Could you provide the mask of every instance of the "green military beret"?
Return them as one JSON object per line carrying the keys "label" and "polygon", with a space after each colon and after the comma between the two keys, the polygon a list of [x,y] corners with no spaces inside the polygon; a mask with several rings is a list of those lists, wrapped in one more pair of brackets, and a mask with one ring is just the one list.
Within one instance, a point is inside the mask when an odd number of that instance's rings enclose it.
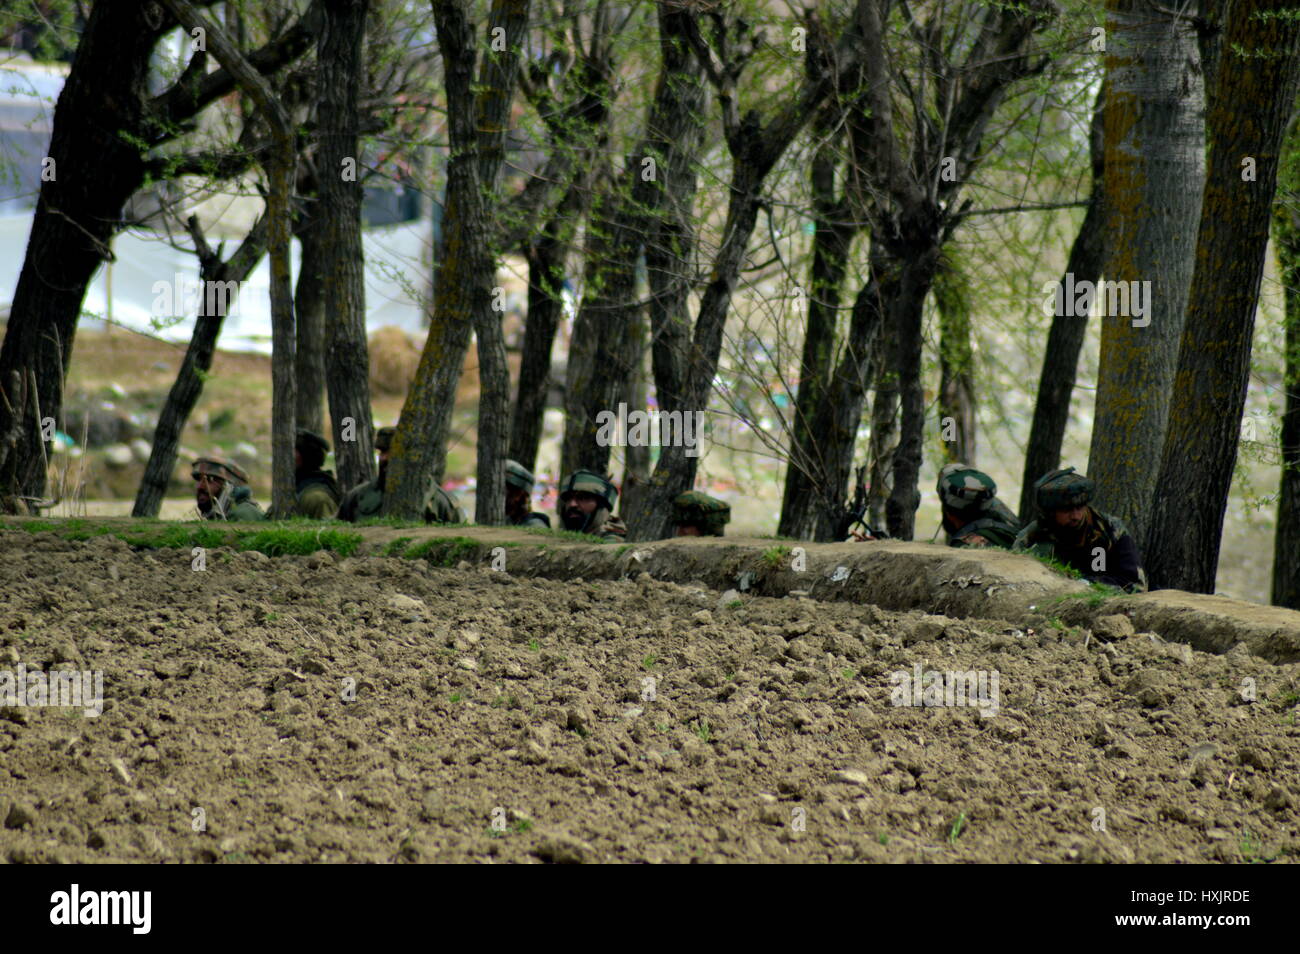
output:
{"label": "green military beret", "polygon": [[586,470],[578,470],[562,479],[559,488],[559,498],[562,502],[568,494],[580,492],[590,493],[603,499],[608,510],[613,511],[618,495],[618,490],[610,480],[594,472]]}
{"label": "green military beret", "polygon": [[725,502],[698,491],[688,491],[677,496],[672,503],[675,524],[688,524],[697,525],[706,532],[715,535],[721,535],[723,527],[730,521],[730,506]]}
{"label": "green military beret", "polygon": [[196,480],[201,476],[207,475],[245,485],[248,481],[248,474],[230,459],[217,456],[205,456],[195,460],[192,469],[192,478]]}
{"label": "green military beret", "polygon": [[379,429],[375,435],[374,445],[376,450],[380,452],[386,452],[390,450],[393,438],[396,428],[392,426],[388,426]]}
{"label": "green military beret", "polygon": [[954,510],[964,510],[996,496],[997,488],[995,481],[988,475],[963,463],[957,462],[948,464],[940,471],[936,489],[944,507]]}
{"label": "green military beret", "polygon": [[1072,467],[1053,471],[1040,477],[1034,484],[1036,504],[1041,512],[1048,513],[1054,511],[1087,505],[1090,501],[1095,485],[1094,481],[1084,475],[1076,473],[1075,468]]}
{"label": "green military beret", "polygon": [[534,475],[521,464],[511,459],[506,461],[505,476],[505,481],[507,485],[527,491],[532,491],[535,481]]}

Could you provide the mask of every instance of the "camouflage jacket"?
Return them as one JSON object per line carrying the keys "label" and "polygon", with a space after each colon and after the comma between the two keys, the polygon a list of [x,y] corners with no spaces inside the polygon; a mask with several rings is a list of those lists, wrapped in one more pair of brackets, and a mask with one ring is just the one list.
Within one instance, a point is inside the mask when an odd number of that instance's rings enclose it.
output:
{"label": "camouflage jacket", "polygon": [[1068,544],[1057,540],[1047,525],[1040,520],[1033,521],[1020,532],[1013,545],[1014,550],[1054,559],[1079,571],[1084,579],[1121,588],[1129,592],[1146,592],[1147,584],[1136,542],[1120,519],[1089,507],[1091,526],[1079,544]]}
{"label": "camouflage jacket", "polygon": [[[996,497],[983,501],[978,508],[973,508],[968,512],[945,510],[943,523],[948,545],[955,547],[968,546],[967,538],[976,534],[985,537],[991,545],[1008,549],[1012,547],[1021,529],[1019,519],[1000,501]],[[948,518],[950,514],[961,523],[954,529]]]}
{"label": "camouflage jacket", "polygon": [[605,510],[601,509],[597,513],[597,520],[593,521],[593,525],[586,532],[592,535],[598,536],[605,540],[622,541],[626,538],[627,530],[626,526],[621,519]]}
{"label": "camouflage jacket", "polygon": [[[377,477],[347,492],[342,501],[337,514],[339,519],[351,522],[380,515],[384,501],[384,492]],[[424,498],[423,516],[426,523],[466,523],[463,513],[451,497],[432,480]]]}
{"label": "camouflage jacket", "polygon": [[341,492],[332,473],[325,471],[316,471],[298,475],[295,490],[296,508],[299,515],[319,519],[326,519],[334,516],[340,504]]}
{"label": "camouflage jacket", "polygon": [[258,504],[251,500],[251,490],[247,487],[235,487],[232,491],[227,511],[223,516],[215,506],[206,514],[202,516],[206,519],[215,520],[222,519],[233,521],[263,521],[267,519],[266,515]]}

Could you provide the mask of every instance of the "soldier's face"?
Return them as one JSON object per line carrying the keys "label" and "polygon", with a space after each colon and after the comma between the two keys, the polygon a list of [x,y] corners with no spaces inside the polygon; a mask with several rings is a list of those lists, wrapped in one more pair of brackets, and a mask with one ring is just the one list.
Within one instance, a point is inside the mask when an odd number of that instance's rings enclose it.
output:
{"label": "soldier's face", "polygon": [[678,524],[675,529],[675,536],[698,536],[702,535],[699,526],[692,524]]}
{"label": "soldier's face", "polygon": [[1083,526],[1085,521],[1087,508],[1085,505],[1053,511],[1052,520],[1056,527],[1063,529],[1080,530]]}
{"label": "soldier's face", "polygon": [[598,508],[602,502],[596,495],[584,492],[573,492],[564,499],[561,512],[561,518],[567,529],[577,529],[585,526],[588,519]]}
{"label": "soldier's face", "polygon": [[196,502],[201,512],[206,513],[210,511],[214,500],[219,498],[224,488],[224,478],[209,474],[201,474],[196,479]]}
{"label": "soldier's face", "polygon": [[529,501],[529,492],[520,488],[507,485],[505,507],[507,515],[514,515],[527,512]]}
{"label": "soldier's face", "polygon": [[300,451],[295,447],[294,454],[294,463],[295,471],[302,469],[302,456]]}

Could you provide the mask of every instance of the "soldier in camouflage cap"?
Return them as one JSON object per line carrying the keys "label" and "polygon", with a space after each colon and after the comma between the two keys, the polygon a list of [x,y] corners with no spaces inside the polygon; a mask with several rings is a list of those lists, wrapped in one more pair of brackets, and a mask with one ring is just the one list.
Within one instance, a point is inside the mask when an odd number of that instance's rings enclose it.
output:
{"label": "soldier in camouflage cap", "polygon": [[506,461],[506,472],[505,476],[506,490],[505,512],[507,521],[510,525],[521,526],[550,527],[550,518],[545,514],[531,511],[531,496],[535,481],[533,474],[521,464],[511,459]]}
{"label": "soldier in camouflage cap", "polygon": [[730,506],[721,500],[697,491],[688,491],[677,496],[672,502],[674,536],[724,536],[724,526],[730,521]]}
{"label": "soldier in camouflage cap", "polygon": [[298,429],[295,441],[295,501],[297,514],[317,519],[326,519],[334,516],[339,506],[342,495],[333,473],[322,469],[325,458],[329,451],[329,445],[323,436],[306,429]]}
{"label": "soldier in camouflage cap", "polygon": [[1089,506],[1095,483],[1071,467],[1050,472],[1035,482],[1035,500],[1039,515],[1018,535],[1013,548],[1056,560],[1078,570],[1085,579],[1122,588],[1130,592],[1146,591],[1146,581],[1135,540],[1118,518],[1103,513]]}
{"label": "soldier in camouflage cap", "polygon": [[997,486],[990,476],[963,463],[957,462],[946,465],[940,472],[936,488],[942,506],[942,524],[949,547],[984,547],[991,546],[1011,548],[1021,528],[1019,520],[996,496]]}
{"label": "soldier in camouflage cap", "polygon": [[612,514],[619,492],[610,480],[592,471],[578,470],[564,478],[560,483],[558,512],[564,529],[598,536],[612,540],[622,540],[626,535],[626,528],[620,519]]}
{"label": "soldier in camouflage cap", "polygon": [[[338,512],[338,519],[351,522],[380,515],[383,507],[388,463],[395,427],[385,427],[376,432],[375,446],[379,456],[378,474],[375,478],[350,490],[344,497]],[[436,482],[431,479],[424,498],[423,516],[426,523],[464,523],[466,517],[455,502]]]}
{"label": "soldier in camouflage cap", "polygon": [[216,519],[250,521],[266,520],[265,512],[251,499],[251,490],[246,486],[248,479],[247,474],[231,460],[217,456],[207,456],[196,459],[192,468],[192,477],[196,483],[196,503],[203,519]]}

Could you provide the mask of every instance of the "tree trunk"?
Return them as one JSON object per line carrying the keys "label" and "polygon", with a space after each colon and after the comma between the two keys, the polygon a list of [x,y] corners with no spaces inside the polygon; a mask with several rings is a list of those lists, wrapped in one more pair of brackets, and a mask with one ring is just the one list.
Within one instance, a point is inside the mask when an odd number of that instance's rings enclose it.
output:
{"label": "tree trunk", "polygon": [[304,216],[294,223],[301,253],[299,274],[296,282],[294,299],[297,337],[295,378],[297,401],[296,426],[324,434],[325,356],[325,311],[323,294],[324,278],[324,244],[321,240],[320,220]]}
{"label": "tree trunk", "polygon": [[640,186],[640,156],[630,156],[625,164],[621,178],[636,177],[636,185],[622,185],[612,176],[593,209],[591,227],[588,231],[587,266],[583,284],[585,291],[575,319],[566,369],[564,435],[562,440],[561,467],[563,475],[580,468],[606,474],[612,449],[598,441],[597,415],[614,409],[616,398],[631,368],[626,345],[629,327],[636,306],[636,264],[648,224],[644,203],[651,190]]}
{"label": "tree trunk", "polygon": [[203,240],[195,218],[190,219],[190,230],[195,239],[204,291],[192,337],[172,387],[161,411],[155,431],[150,455],[132,510],[132,517],[156,518],[176,464],[181,434],[202,393],[205,375],[210,369],[225,313],[220,310],[208,315],[205,307],[208,302],[228,301],[224,294],[208,296],[208,287],[217,282],[223,290],[226,282],[241,283],[247,279],[265,253],[267,237],[266,219],[259,219],[235,253],[225,262],[221,262]]}
{"label": "tree trunk", "polygon": [[1284,390],[1286,394],[1281,429],[1281,450],[1282,468],[1276,524],[1271,600],[1276,605],[1300,610],[1300,212],[1295,204],[1300,201],[1300,137],[1293,126],[1289,142],[1283,153],[1283,180],[1285,199],[1276,206],[1274,237],[1278,252],[1283,287],[1285,291],[1285,333]]}
{"label": "tree trunk", "polygon": [[1097,482],[1096,506],[1121,518],[1140,541],[1145,537],[1163,441],[1194,261],[1204,173],[1205,134],[1203,88],[1196,40],[1190,24],[1153,10],[1142,0],[1107,0],[1107,100],[1105,112],[1105,187],[1109,209],[1105,279],[1142,294],[1149,312],[1140,319],[1119,314],[1121,298],[1103,303],[1100,365],[1088,473]]}
{"label": "tree trunk", "polygon": [[597,445],[595,415],[610,408],[636,357],[630,350],[627,330],[638,318],[636,267],[644,248],[651,291],[650,316],[657,398],[661,410],[677,410],[684,390],[684,355],[690,327],[685,303],[690,287],[694,238],[691,204],[696,186],[695,166],[703,122],[701,114],[707,99],[699,77],[700,67],[683,38],[689,13],[663,5],[658,12],[662,63],[643,138],[625,164],[620,183],[611,181],[594,208],[584,283],[585,291],[574,326],[565,386],[566,417],[562,451],[562,471],[585,468],[605,473],[610,455],[610,448]]}
{"label": "tree trunk", "polygon": [[[1019,515],[1022,523],[1028,523],[1036,513],[1033,485],[1038,478],[1060,466],[1062,444],[1069,419],[1071,403],[1078,370],[1078,359],[1087,331],[1087,315],[1066,314],[1054,314],[1048,336],[1022,476]],[[1104,84],[1094,105],[1090,137],[1090,151],[1092,166],[1092,190],[1085,215],[1071,248],[1062,282],[1077,281],[1096,282],[1100,276],[1104,258],[1105,212],[1104,150],[1103,146]]]}
{"label": "tree trunk", "polygon": [[[1250,371],[1252,338],[1284,128],[1293,108],[1300,75],[1300,25],[1281,0],[1238,0],[1228,20],[1208,123],[1213,141],[1186,326],[1182,337],[1168,429],[1160,462],[1156,495],[1146,538],[1147,569],[1151,585],[1208,593],[1214,591],[1223,522],[1234,468]],[[1248,179],[1243,157],[1254,159],[1254,176]]]}
{"label": "tree trunk", "polygon": [[934,296],[940,329],[939,353],[941,377],[939,396],[940,435],[944,444],[946,461],[960,461],[976,467],[976,406],[969,278],[954,261],[941,266],[935,282]]}
{"label": "tree trunk", "polygon": [[511,418],[510,456],[530,470],[534,470],[541,437],[546,401],[549,388],[554,340],[563,312],[561,289],[564,278],[569,242],[557,238],[556,229],[563,227],[558,219],[552,220],[542,238],[526,250],[529,269],[528,305],[516,398]]}
{"label": "tree trunk", "polygon": [[872,363],[878,370],[875,380],[875,393],[872,401],[869,446],[868,510],[870,526],[883,528],[886,522],[885,509],[892,485],[892,465],[894,452],[897,446],[899,396],[897,372],[891,368],[893,339],[888,322],[890,317],[887,308],[882,315],[885,333],[878,335],[872,347]]}
{"label": "tree trunk", "polygon": [[[160,35],[174,25],[151,4],[103,4],[94,4],[83,30],[75,61],[59,97],[49,152],[53,175],[42,187],[0,354],[0,397],[0,507],[12,509],[21,497],[41,497],[45,483],[44,452],[38,418],[61,418],[62,386],[86,289],[100,264],[110,256],[110,240],[121,224],[123,207],[149,174],[180,174],[167,160],[147,160],[140,142],[151,148],[170,142],[204,107],[235,89],[231,70],[208,71],[204,54],[198,54],[176,84],[151,100],[146,86],[152,52]],[[273,72],[302,54],[317,28],[311,11],[248,58],[258,72]],[[247,156],[223,170],[230,175],[248,168]]]}
{"label": "tree trunk", "polygon": [[892,486],[885,507],[886,526],[891,536],[899,540],[911,540],[914,534],[916,510],[921,500],[918,487],[924,440],[925,404],[922,357],[924,303],[932,286],[937,268],[940,248],[924,237],[936,233],[932,227],[917,222],[907,230],[917,237],[911,244],[911,254],[892,264],[898,275],[895,294],[883,296],[885,307],[894,314],[891,326],[897,330],[894,359],[898,371],[899,403],[899,441],[893,456]]}
{"label": "tree trunk", "polygon": [[813,537],[820,542],[835,541],[840,518],[846,505],[848,484],[852,473],[858,428],[861,424],[866,393],[878,367],[872,362],[877,350],[875,346],[883,323],[883,310],[878,287],[869,281],[860,290],[854,302],[850,326],[844,349],[814,421],[814,432],[822,436],[829,463],[819,496],[819,506]]}
{"label": "tree trunk", "polygon": [[0,401],[0,433],[8,436],[0,451],[0,492],[6,509],[16,509],[20,497],[41,498],[46,480],[41,419],[61,419],[64,381],[86,288],[101,263],[110,256],[109,246],[124,205],[143,180],[143,154],[122,131],[139,133],[145,126],[146,78],[158,30],[150,26],[148,5],[102,3],[92,6],[71,70],[59,96],[49,148],[52,176],[42,184],[0,354],[0,379],[6,389]]}
{"label": "tree trunk", "polygon": [[315,218],[319,224],[323,309],[328,318],[325,327],[325,380],[329,404],[338,481],[342,487],[353,487],[370,480],[373,470],[373,436],[366,323],[361,212],[363,192],[360,176],[358,95],[366,75],[363,48],[369,0],[325,0],[325,23],[318,45],[319,100],[317,112],[320,132],[316,158],[319,173],[321,201]]}
{"label": "tree trunk", "polygon": [[[810,174],[815,227],[809,285],[797,299],[806,305],[806,323],[797,391],[792,412],[792,437],[777,535],[797,539],[810,539],[815,535],[827,496],[834,497],[831,460],[837,458],[812,422],[825,414],[824,401],[834,368],[837,320],[850,246],[860,226],[851,220],[848,204],[836,196],[835,179],[838,137],[826,141],[813,158]],[[825,135],[829,123],[823,120],[818,129]]]}
{"label": "tree trunk", "polygon": [[[723,233],[726,237],[714,261],[713,278],[705,288],[697,319],[687,376],[682,415],[706,412],[719,359],[726,317],[749,239],[755,225],[759,208],[759,190],[769,167],[756,169],[739,162],[733,177],[727,218]],[[623,509],[631,541],[655,540],[667,537],[671,526],[671,501],[679,494],[692,488],[698,465],[698,442],[692,455],[680,440],[662,448],[657,465],[635,510]]]}
{"label": "tree trunk", "polygon": [[436,254],[438,264],[432,318],[426,343],[394,437],[384,513],[419,520],[429,479],[442,480],[456,389],[472,329],[478,334],[481,388],[479,414],[476,522],[499,523],[504,519],[504,467],[509,409],[508,376],[499,314],[493,310],[496,263],[491,243],[494,234],[485,209],[485,195],[493,195],[503,156],[505,124],[516,83],[518,56],[529,14],[529,0],[493,0],[487,35],[501,27],[505,51],[490,51],[474,84],[475,43],[466,0],[435,0],[432,4],[444,66],[450,129],[446,211],[442,239]]}

